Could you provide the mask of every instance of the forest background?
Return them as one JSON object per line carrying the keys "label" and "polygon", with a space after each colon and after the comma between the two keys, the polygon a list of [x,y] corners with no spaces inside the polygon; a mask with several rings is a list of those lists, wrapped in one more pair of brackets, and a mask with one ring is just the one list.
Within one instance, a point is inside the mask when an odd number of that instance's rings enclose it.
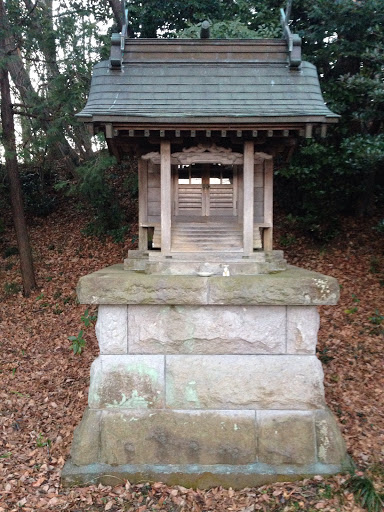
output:
{"label": "forest background", "polygon": [[[356,466],[356,474],[239,491],[216,489],[205,492],[166,486],[160,483],[66,490],[60,488],[60,471],[69,450],[74,430],[85,407],[90,364],[97,355],[97,341],[91,327],[96,311],[78,305],[74,291],[78,277],[121,260],[137,240],[137,181],[135,160],[117,164],[107,153],[103,139],[92,138],[75,116],[85,105],[94,63],[109,56],[110,35],[122,28],[120,1],[0,0],[0,76],[2,88],[1,107],[5,104],[3,92],[5,72],[11,81],[11,114],[15,120],[15,150],[4,149],[10,132],[2,128],[0,152],[0,495],[0,510],[145,510],[238,511],[361,510],[353,496],[372,511],[381,511],[383,504],[384,458],[384,434],[382,349],[384,332],[384,211],[384,2],[380,0],[292,0],[291,29],[303,38],[303,57],[317,65],[324,97],[330,109],[341,115],[339,124],[329,129],[326,139],[301,140],[291,162],[277,162],[275,174],[275,246],[284,250],[289,262],[337,277],[341,287],[341,301],[337,307],[322,308],[318,355],[324,365],[327,402],[337,418]],[[130,37],[198,37],[201,20],[210,19],[212,37],[281,37],[280,10],[285,0],[128,1]],[[13,224],[8,159],[17,162],[35,267],[37,289],[27,298],[22,295],[19,255]],[[80,358],[71,351],[82,338],[85,344]]]}

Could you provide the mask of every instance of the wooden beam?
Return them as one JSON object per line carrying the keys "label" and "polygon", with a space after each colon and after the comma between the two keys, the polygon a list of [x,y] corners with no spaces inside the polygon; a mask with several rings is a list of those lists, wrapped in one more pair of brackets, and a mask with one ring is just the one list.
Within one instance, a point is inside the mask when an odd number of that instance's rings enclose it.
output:
{"label": "wooden beam", "polygon": [[86,123],[86,127],[88,132],[91,136],[95,135],[94,126],[92,123]]}
{"label": "wooden beam", "polygon": [[109,139],[113,138],[113,132],[112,125],[111,123],[107,123],[105,126],[105,135],[107,139]]}
{"label": "wooden beam", "polygon": [[253,234],[254,220],[254,141],[245,141],[244,146],[243,182],[243,247],[244,255],[247,256],[251,255],[253,251],[253,240],[254,232]]}
{"label": "wooden beam", "polygon": [[165,140],[160,143],[161,169],[161,253],[165,255],[169,255],[171,251],[171,175],[171,148],[170,141]]}
{"label": "wooden beam", "polygon": [[139,197],[139,250],[146,251],[148,248],[148,232],[147,228],[141,227],[147,223],[148,201],[148,161],[144,160],[140,158],[138,161],[138,175]]}
{"label": "wooden beam", "polygon": [[264,251],[272,251],[273,245],[273,239],[272,241],[273,233],[272,227],[273,223],[273,159],[266,159],[264,165],[264,223],[271,227],[263,229],[263,247]]}
{"label": "wooden beam", "polygon": [[321,138],[325,138],[327,133],[327,126],[325,123],[321,125]]}
{"label": "wooden beam", "polygon": [[305,138],[310,139],[308,138],[312,138],[312,133],[313,125],[311,124],[307,124],[305,128]]}

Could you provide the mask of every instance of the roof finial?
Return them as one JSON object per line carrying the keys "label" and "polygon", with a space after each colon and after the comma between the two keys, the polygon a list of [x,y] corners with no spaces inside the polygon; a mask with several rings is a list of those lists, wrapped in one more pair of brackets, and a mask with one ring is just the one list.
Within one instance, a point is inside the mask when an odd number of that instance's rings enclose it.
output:
{"label": "roof finial", "polygon": [[125,44],[125,39],[128,35],[128,6],[127,1],[123,0],[121,1],[122,15],[122,29],[120,33],[113,33],[111,37],[111,45],[110,64],[112,69],[121,69],[123,59],[123,55]]}
{"label": "roof finial", "polygon": [[281,15],[281,22],[283,29],[283,34],[287,42],[288,46],[288,51],[289,61],[290,67],[296,67],[300,66],[301,62],[301,39],[298,34],[292,34],[289,25],[289,19],[291,12],[292,4],[292,0],[287,0],[287,6],[285,12],[284,9],[280,9]]}

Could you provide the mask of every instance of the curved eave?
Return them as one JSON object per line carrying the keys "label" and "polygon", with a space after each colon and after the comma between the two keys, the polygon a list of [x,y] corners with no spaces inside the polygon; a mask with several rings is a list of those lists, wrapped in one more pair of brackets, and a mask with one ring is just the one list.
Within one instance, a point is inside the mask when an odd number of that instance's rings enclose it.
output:
{"label": "curved eave", "polygon": [[290,124],[323,123],[330,124],[337,123],[340,116],[331,112],[329,115],[308,114],[304,115],[285,115],[279,114],[264,116],[192,116],[185,115],[183,116],[163,116],[155,118],[149,115],[145,116],[129,116],[106,113],[90,114],[81,112],[75,116],[81,121],[87,123],[114,123],[130,125],[144,124],[156,126],[162,125],[194,125],[198,126],[221,125],[239,125],[252,126],[278,123],[279,124]]}

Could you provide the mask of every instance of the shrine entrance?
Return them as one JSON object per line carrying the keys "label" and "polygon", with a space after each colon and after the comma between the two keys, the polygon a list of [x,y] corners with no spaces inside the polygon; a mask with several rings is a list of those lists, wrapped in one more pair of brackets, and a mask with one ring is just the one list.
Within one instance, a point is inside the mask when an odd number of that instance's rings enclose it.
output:
{"label": "shrine entrance", "polygon": [[206,163],[198,163],[194,164],[173,166],[174,207],[173,215],[176,222],[192,221],[197,222],[207,222],[225,218],[229,221],[237,221],[238,185],[238,166]]}

